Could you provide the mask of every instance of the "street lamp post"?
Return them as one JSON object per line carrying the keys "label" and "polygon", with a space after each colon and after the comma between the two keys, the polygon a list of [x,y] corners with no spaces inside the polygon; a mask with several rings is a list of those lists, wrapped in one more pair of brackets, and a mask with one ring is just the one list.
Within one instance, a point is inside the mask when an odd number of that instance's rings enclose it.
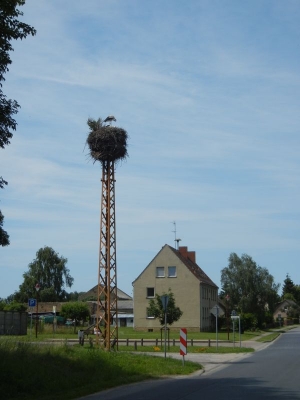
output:
{"label": "street lamp post", "polygon": [[37,339],[38,323],[38,293],[40,289],[40,286],[38,282],[35,286],[36,292],[37,292],[36,307],[36,337]]}

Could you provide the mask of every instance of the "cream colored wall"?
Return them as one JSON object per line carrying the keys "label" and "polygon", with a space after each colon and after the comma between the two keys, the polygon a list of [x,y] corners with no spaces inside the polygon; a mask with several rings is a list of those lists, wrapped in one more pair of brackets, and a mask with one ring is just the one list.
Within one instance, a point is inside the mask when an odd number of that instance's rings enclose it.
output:
{"label": "cream colored wall", "polygon": [[[199,280],[197,279],[168,247],[164,247],[157,256],[143,272],[139,278],[134,283],[134,323],[135,329],[140,330],[148,329],[159,330],[161,326],[158,320],[146,318],[146,310],[149,304],[149,298],[146,297],[147,293],[147,287],[154,287],[156,293],[160,295],[167,293],[170,288],[174,295],[176,305],[184,312],[179,321],[175,322],[170,329],[178,329],[182,327],[200,331],[200,292],[199,288],[200,284]],[[176,266],[177,278],[168,278],[168,266]],[[156,278],[156,267],[165,267],[165,278]]]}

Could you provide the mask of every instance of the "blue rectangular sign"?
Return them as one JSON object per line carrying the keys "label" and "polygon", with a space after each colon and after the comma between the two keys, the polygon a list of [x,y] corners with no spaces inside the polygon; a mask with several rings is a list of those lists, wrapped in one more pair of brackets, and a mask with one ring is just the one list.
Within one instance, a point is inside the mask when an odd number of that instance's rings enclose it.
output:
{"label": "blue rectangular sign", "polygon": [[28,306],[31,307],[36,307],[36,299],[29,299],[28,302]]}

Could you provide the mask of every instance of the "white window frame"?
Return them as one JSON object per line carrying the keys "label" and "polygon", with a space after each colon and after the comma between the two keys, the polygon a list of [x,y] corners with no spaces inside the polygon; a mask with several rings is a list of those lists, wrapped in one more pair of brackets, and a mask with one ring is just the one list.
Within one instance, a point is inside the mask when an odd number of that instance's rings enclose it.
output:
{"label": "white window frame", "polygon": [[149,315],[148,314],[148,309],[146,309],[146,318],[148,319],[152,319],[156,318],[152,315],[153,316]]}
{"label": "white window frame", "polygon": [[[176,278],[177,276],[177,270],[176,266],[168,266],[168,278]],[[170,270],[172,269],[175,269],[175,274],[173,275],[170,274]]]}
{"label": "white window frame", "polygon": [[[156,267],[156,278],[164,278],[165,276],[165,268],[161,266],[157,266],[159,267]],[[158,271],[163,271],[163,275],[158,274]]]}

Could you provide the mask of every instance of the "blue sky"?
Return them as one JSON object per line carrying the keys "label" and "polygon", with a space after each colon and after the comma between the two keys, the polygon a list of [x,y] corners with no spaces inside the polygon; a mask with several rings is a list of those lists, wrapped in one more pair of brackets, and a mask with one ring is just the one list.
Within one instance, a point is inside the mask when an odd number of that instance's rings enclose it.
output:
{"label": "blue sky", "polygon": [[13,43],[12,64],[3,87],[4,93],[22,106],[17,116],[18,127],[10,146],[0,152],[1,175],[10,183],[1,193],[1,209],[5,217],[4,227],[10,235],[11,246],[1,248],[0,271],[0,298],[12,294],[23,281],[22,275],[40,247],[49,246],[69,260],[67,265],[74,280],[72,291],[85,291],[97,284],[100,221],[101,166],[90,162],[85,144],[88,131],[87,119],[115,115],[118,125],[129,133],[128,152],[130,157],[116,167],[116,220],[118,287],[132,295],[132,282],[166,243],[174,246],[174,220],[180,244],[195,251],[198,264],[219,287],[221,270],[227,266],[230,253],[247,254],[274,276],[276,283],[283,283],[287,273],[299,285],[300,233],[300,113],[300,4],[298,0],[264,0],[245,2],[238,0],[139,1],[135,0],[26,0],[23,20],[37,29],[37,36]]}

